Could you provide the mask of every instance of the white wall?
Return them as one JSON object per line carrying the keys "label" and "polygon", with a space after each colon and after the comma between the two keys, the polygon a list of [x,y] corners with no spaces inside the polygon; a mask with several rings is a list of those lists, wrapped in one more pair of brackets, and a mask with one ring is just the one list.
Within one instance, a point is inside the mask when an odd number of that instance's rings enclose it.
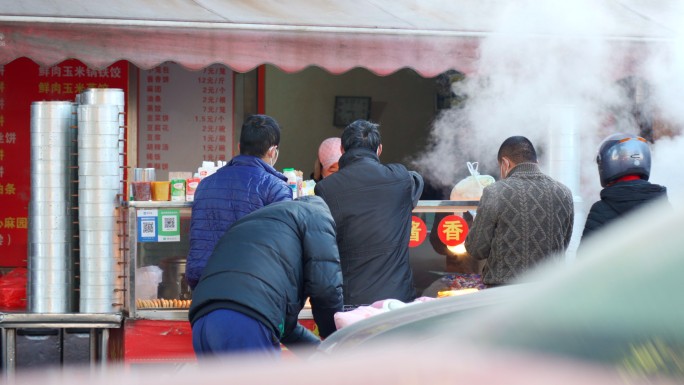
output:
{"label": "white wall", "polygon": [[368,96],[372,97],[371,120],[380,124],[383,146],[381,161],[385,163],[398,162],[406,164],[405,160],[423,149],[432,121],[436,113],[435,106],[436,83],[434,79],[422,78],[413,71],[406,69],[385,77],[378,76],[365,69],[355,69],[341,75],[333,75],[320,68],[312,67],[298,73],[288,74],[272,66],[268,66],[266,72],[265,113],[275,118],[281,126],[282,132],[279,159],[275,168],[293,167],[303,171],[306,180],[312,171],[318,147],[321,141],[328,137],[341,135],[342,129],[332,126],[335,95],[354,96]]}

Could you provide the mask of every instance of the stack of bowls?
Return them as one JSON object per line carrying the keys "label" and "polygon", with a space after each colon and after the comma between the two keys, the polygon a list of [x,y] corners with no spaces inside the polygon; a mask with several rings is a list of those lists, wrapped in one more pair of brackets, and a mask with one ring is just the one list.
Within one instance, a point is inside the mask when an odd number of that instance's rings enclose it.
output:
{"label": "stack of bowls", "polygon": [[118,261],[119,238],[116,223],[121,187],[119,153],[119,110],[117,106],[100,104],[78,106],[78,211],[80,258],[80,313],[109,313],[118,311],[123,302],[121,298],[117,298],[117,287],[121,287],[117,281],[123,274],[123,267]]}
{"label": "stack of bowls", "polygon": [[31,143],[31,193],[29,205],[28,290],[28,308],[31,313],[67,313],[73,311],[74,303],[74,270],[75,262],[73,256],[75,246],[73,228],[73,178],[75,143],[75,131],[73,127],[75,108],[75,103],[60,101],[32,102],[30,127]]}

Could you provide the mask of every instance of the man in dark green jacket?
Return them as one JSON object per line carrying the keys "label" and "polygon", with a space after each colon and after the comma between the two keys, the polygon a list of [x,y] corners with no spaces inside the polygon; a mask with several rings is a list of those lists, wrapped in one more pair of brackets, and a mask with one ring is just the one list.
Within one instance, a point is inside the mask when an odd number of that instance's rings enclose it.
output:
{"label": "man in dark green jacket", "polygon": [[297,348],[314,347],[320,341],[315,335],[298,323],[298,315],[309,297],[312,310],[321,337],[326,337],[336,330],[333,315],[343,307],[342,280],[334,223],[327,205],[320,197],[307,196],[293,201],[275,203],[255,211],[236,222],[220,240],[211,256],[193,295],[189,318],[192,324],[193,346],[197,356],[211,356],[229,353],[252,352],[279,357],[281,343],[295,352],[305,350]]}

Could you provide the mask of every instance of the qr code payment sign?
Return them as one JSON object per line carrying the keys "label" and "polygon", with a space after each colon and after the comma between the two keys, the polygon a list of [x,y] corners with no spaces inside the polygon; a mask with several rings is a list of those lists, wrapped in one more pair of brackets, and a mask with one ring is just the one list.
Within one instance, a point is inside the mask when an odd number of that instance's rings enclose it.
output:
{"label": "qr code payment sign", "polygon": [[179,209],[140,209],[137,214],[138,226],[138,234],[137,238],[139,242],[180,242],[181,217]]}
{"label": "qr code payment sign", "polygon": [[145,220],[141,221],[141,236],[146,238],[150,237],[154,237],[156,234],[156,221],[153,219],[149,220]]}
{"label": "qr code payment sign", "polygon": [[170,215],[168,216],[162,216],[162,230],[166,232],[174,232],[178,230],[177,216]]}

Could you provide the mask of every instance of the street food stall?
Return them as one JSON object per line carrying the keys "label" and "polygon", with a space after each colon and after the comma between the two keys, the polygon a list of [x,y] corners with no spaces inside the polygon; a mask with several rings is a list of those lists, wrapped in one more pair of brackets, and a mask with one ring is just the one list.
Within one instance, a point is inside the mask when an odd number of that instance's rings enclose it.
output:
{"label": "street food stall", "polygon": [[[314,65],[338,76],[363,67],[376,76],[389,76],[408,67],[422,77],[434,77],[453,69],[467,75],[478,73],[481,41],[496,34],[497,19],[491,16],[507,2],[424,2],[416,10],[414,2],[367,0],[349,3],[294,1],[264,5],[255,1],[127,0],[111,3],[76,0],[60,4],[46,0],[0,3],[0,194],[5,202],[0,219],[0,267],[3,272],[28,268],[29,312],[20,322],[38,325],[45,314],[66,314],[42,324],[49,327],[78,325],[71,314],[110,314],[104,321],[94,316],[89,326],[108,329],[109,358],[134,363],[193,360],[186,309],[192,296],[182,282],[191,202],[131,200],[130,182],[135,180],[133,169],[146,166],[165,174],[180,169],[160,158],[169,155],[170,136],[190,144],[186,147],[212,161],[225,161],[235,150],[235,133],[244,114],[268,112],[263,82],[266,62],[291,75]],[[413,219],[411,259],[419,292],[436,288],[441,278],[458,279],[452,273],[476,274],[478,268],[457,248],[467,232],[468,214],[478,202],[420,201]],[[636,69],[640,58],[646,57],[648,44],[667,44],[672,42],[674,21],[664,14],[654,15],[639,1],[622,0],[600,4],[620,22],[607,26],[603,36],[611,40],[618,73]],[[59,117],[60,126],[38,124],[47,117],[30,109],[44,102],[62,102],[65,109],[79,109],[72,117]],[[79,96],[99,88],[120,96],[112,108],[91,107]],[[80,136],[75,150],[71,128],[102,120],[107,114],[108,131],[94,137]],[[0,318],[2,331],[22,326],[13,317]],[[190,104],[197,113],[172,115]],[[107,160],[87,158],[104,148]],[[181,101],[165,99],[167,95],[192,95]],[[69,162],[63,170],[54,166],[54,158]],[[306,310],[302,314],[302,322],[315,329]],[[255,85],[249,85],[245,73],[255,73]],[[552,36],[555,31],[537,31],[536,37]],[[50,155],[32,156],[39,147]],[[39,213],[58,213],[39,220]],[[59,193],[38,189],[60,187]],[[178,152],[173,159],[183,159],[187,153]],[[32,294],[41,291],[47,296],[30,298]],[[52,258],[58,248],[60,265]],[[121,328],[111,327],[121,316]],[[78,190],[70,184],[78,178]],[[185,165],[183,171],[199,165]]]}
{"label": "street food stall", "polygon": [[[124,311],[126,315],[121,329],[111,331],[114,347],[110,355],[129,364],[176,361],[181,362],[194,360],[191,341],[191,333],[187,312],[193,296],[184,279],[185,261],[189,246],[189,231],[192,202],[150,201],[130,201],[124,203],[123,215],[128,243],[126,248],[127,273]],[[469,258],[461,252],[446,253],[438,246],[461,245],[467,235],[468,225],[463,218],[466,213],[477,208],[477,201],[420,201],[414,212],[412,238],[410,245],[410,259],[418,293],[424,292],[434,281],[443,282],[452,274],[461,275],[476,275],[476,271],[462,271],[463,260]],[[316,328],[310,309],[305,307],[300,314],[300,323],[316,333]],[[444,243],[429,240],[430,233],[438,233],[450,238]]]}

